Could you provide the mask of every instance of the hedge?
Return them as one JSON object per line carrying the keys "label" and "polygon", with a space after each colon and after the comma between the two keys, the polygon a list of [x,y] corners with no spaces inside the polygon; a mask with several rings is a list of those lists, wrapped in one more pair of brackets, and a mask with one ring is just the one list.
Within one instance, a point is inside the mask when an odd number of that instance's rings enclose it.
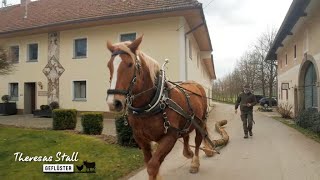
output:
{"label": "hedge", "polygon": [[303,111],[298,114],[298,115],[295,119],[296,123],[301,127],[311,130],[314,132],[319,134],[320,136],[320,112],[316,112],[318,111],[313,109],[308,109],[310,110]]}
{"label": "hedge", "polygon": [[103,114],[101,113],[82,113],[81,118],[82,128],[83,126],[83,132],[86,134],[100,135],[102,133],[103,127]]}
{"label": "hedge", "polygon": [[56,130],[63,130],[70,129],[74,130],[76,128],[77,118],[77,110],[73,109],[56,109],[52,111],[53,123],[53,129]]}
{"label": "hedge", "polygon": [[132,130],[129,124],[127,125],[128,126],[124,125],[124,121],[127,120],[124,116],[119,116],[115,118],[116,131],[117,135],[117,141],[119,145],[124,146],[134,147],[138,147],[138,145],[134,139],[133,136]]}

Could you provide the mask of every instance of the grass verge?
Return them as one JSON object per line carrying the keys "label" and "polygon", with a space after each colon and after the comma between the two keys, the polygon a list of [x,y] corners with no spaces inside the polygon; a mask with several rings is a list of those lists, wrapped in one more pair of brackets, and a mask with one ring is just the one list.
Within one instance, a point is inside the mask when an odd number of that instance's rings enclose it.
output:
{"label": "grass verge", "polygon": [[[13,127],[9,127],[0,125],[0,175],[1,179],[118,179],[127,175],[131,172],[140,168],[143,166],[143,156],[140,150],[136,148],[127,148],[112,144],[108,144],[104,141],[93,136],[83,135],[65,131],[56,131],[44,130],[26,129]],[[85,160],[96,163],[96,173],[85,173],[85,168],[79,173],[42,173],[42,164],[74,164],[74,172],[79,172],[76,167],[76,165],[81,165]],[[52,162],[23,162],[15,161],[15,152],[23,152],[23,157],[30,156],[48,156],[46,157],[52,156]],[[61,161],[62,157],[60,155],[60,161],[54,161],[58,160],[56,156],[57,152],[65,153],[70,156],[71,156],[73,152],[78,152],[77,162],[71,162]]]}
{"label": "grass verge", "polygon": [[287,119],[279,117],[272,117],[272,118],[281,122],[284,124],[297,130],[303,134],[307,137],[312,139],[318,142],[319,144],[320,142],[320,135],[310,130],[306,129],[305,129],[301,127],[296,124],[295,123],[295,122],[290,119]]}

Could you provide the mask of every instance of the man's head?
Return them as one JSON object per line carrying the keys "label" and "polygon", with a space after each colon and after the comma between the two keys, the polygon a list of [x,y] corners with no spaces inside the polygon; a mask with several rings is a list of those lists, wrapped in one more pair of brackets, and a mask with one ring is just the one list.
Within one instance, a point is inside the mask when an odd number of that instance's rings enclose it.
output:
{"label": "man's head", "polygon": [[247,84],[243,86],[244,93],[248,94],[249,92],[250,94],[250,86]]}

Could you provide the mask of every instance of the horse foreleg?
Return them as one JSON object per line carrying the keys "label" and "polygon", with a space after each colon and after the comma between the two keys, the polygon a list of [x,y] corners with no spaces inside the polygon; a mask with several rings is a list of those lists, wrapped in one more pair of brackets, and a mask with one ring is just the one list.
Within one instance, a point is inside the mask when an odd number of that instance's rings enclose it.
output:
{"label": "horse foreleg", "polygon": [[146,167],[147,165],[150,160],[152,156],[152,151],[151,147],[150,142],[147,142],[138,137],[134,135],[134,138],[139,146],[143,152],[144,156],[144,162]]}
{"label": "horse foreleg", "polygon": [[202,142],[203,137],[202,137],[201,133],[197,130],[196,129],[195,144],[195,155],[193,157],[191,165],[189,172],[192,173],[197,173],[199,170],[200,165],[199,156],[199,149]]}
{"label": "horse foreleg", "polygon": [[192,150],[191,149],[189,145],[189,136],[190,138],[189,134],[187,135],[186,135],[183,137],[184,143],[183,155],[187,158],[189,159],[193,158],[194,155]]}
{"label": "horse foreleg", "polygon": [[149,162],[147,167],[147,171],[149,175],[149,180],[155,180],[160,178],[160,176],[157,176],[159,172],[160,166],[163,161],[170,151],[171,151],[175,144],[177,140],[177,137],[174,135],[170,135],[168,134],[162,138],[158,143],[158,146],[152,157]]}

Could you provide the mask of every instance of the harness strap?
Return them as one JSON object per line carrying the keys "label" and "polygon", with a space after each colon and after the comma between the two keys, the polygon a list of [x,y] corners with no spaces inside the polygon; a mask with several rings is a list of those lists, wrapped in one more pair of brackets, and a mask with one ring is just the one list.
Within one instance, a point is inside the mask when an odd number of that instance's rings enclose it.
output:
{"label": "harness strap", "polygon": [[116,94],[125,95],[129,92],[126,90],[113,89],[109,89],[108,91],[107,89],[107,94]]}

